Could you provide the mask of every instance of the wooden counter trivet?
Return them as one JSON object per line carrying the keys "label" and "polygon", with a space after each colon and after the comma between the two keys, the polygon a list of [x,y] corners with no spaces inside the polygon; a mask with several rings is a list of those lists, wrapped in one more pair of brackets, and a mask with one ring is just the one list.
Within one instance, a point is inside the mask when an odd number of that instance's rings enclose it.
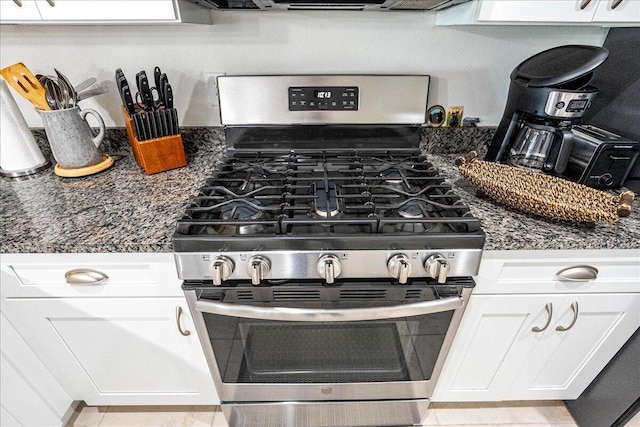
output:
{"label": "wooden counter trivet", "polygon": [[614,223],[621,217],[630,216],[631,207],[635,194],[630,191],[625,191],[617,197],[587,186],[556,177],[507,165],[479,160],[475,151],[464,156],[457,158],[455,162],[461,175],[471,182],[480,192],[484,193],[498,202],[525,212],[549,218],[572,221]]}

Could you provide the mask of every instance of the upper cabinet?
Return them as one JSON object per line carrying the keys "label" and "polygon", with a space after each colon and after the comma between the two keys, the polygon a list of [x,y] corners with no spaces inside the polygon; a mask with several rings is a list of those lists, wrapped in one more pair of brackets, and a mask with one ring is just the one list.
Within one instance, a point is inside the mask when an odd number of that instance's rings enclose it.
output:
{"label": "upper cabinet", "polygon": [[192,23],[211,24],[211,15],[208,10],[185,0],[130,0],[125,2],[116,0],[0,0],[0,23],[31,24],[88,24],[167,23]]}
{"label": "upper cabinet", "polygon": [[635,26],[640,25],[640,1],[636,0],[556,0],[552,1],[544,0],[476,0],[459,6],[438,12],[436,23],[440,25],[490,24],[519,25],[570,25]]}

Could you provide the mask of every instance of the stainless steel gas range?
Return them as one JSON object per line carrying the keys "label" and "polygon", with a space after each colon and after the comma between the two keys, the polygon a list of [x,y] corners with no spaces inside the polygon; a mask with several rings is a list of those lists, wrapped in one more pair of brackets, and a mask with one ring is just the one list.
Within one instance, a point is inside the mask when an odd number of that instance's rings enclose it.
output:
{"label": "stainless steel gas range", "polygon": [[177,224],[173,240],[179,274],[227,421],[232,426],[393,426],[419,424],[425,415],[436,382],[474,284],[472,277],[477,272],[485,237],[479,224],[418,147],[425,118],[429,76],[310,75],[306,76],[225,76],[218,79],[221,115],[229,148],[226,158],[191,201]]}

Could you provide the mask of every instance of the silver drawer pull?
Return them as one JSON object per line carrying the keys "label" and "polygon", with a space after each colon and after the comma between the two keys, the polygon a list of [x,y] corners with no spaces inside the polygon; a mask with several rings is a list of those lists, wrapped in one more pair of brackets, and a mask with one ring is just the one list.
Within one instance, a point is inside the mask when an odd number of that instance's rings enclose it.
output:
{"label": "silver drawer pull", "polygon": [[532,328],[532,332],[542,332],[546,330],[550,324],[552,319],[552,303],[548,303],[545,305],[545,309],[547,312],[547,320],[545,324],[542,328],[536,326]]}
{"label": "silver drawer pull", "polygon": [[86,268],[80,269],[74,269],[69,271],[65,273],[65,279],[68,284],[73,285],[94,285],[99,284],[104,282],[109,278],[106,274],[99,271]]}
{"label": "silver drawer pull", "polygon": [[598,275],[598,269],[594,267],[586,265],[578,265],[574,266],[568,267],[557,272],[557,276],[563,281],[584,282],[596,279]]}
{"label": "silver drawer pull", "polygon": [[617,8],[622,1],[623,0],[613,0],[611,8],[612,10]]}
{"label": "silver drawer pull", "polygon": [[181,306],[176,307],[176,319],[177,327],[180,333],[184,336],[188,336],[192,333],[188,330],[184,330],[182,329],[180,321],[181,317],[183,311]]}
{"label": "silver drawer pull", "polygon": [[22,7],[23,6],[22,1],[23,0],[13,0],[13,1],[18,7]]}
{"label": "silver drawer pull", "polygon": [[567,331],[571,329],[575,324],[577,320],[578,316],[578,303],[577,301],[571,304],[571,308],[573,312],[573,319],[569,326],[568,327],[558,326],[556,327],[556,331]]}
{"label": "silver drawer pull", "polygon": [[584,10],[589,4],[592,1],[590,0],[582,0],[580,4],[580,10]]}

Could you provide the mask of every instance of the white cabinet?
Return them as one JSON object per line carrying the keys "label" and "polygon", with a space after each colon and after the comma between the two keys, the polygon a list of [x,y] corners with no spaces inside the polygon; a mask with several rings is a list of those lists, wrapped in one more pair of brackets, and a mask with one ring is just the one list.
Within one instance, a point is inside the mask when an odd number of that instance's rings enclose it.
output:
{"label": "white cabinet", "polygon": [[476,0],[455,7],[439,11],[436,20],[437,25],[496,24],[516,25],[520,24],[539,25],[601,25],[605,26],[628,25],[640,25],[640,2],[636,0],[622,0],[621,2],[614,0],[556,0],[552,1],[544,0]]}
{"label": "white cabinet", "polygon": [[600,0],[592,21],[596,23],[610,23],[614,24],[618,23],[622,24],[629,23],[636,23],[640,22],[640,1],[636,0],[623,0],[619,2],[615,0]]}
{"label": "white cabinet", "polygon": [[2,313],[0,313],[0,340],[1,344],[0,365],[0,426],[6,427],[13,426],[63,426],[71,413],[73,400],[65,391],[55,379]]}
{"label": "white cabinet", "polygon": [[42,19],[35,0],[0,0],[0,22],[38,21]]}
{"label": "white cabinet", "polygon": [[117,0],[0,0],[1,23],[105,23],[109,24],[126,23],[173,23],[182,22],[211,24],[211,14],[205,9],[185,0],[131,0],[126,2]]}
{"label": "white cabinet", "polygon": [[[475,288],[434,393],[434,401],[477,401],[571,399],[577,398],[640,325],[640,251],[553,251],[521,252],[485,252]],[[598,269],[598,278],[585,282],[568,282],[560,280],[555,273],[565,268],[583,264],[594,266]]]}
{"label": "white cabinet", "polygon": [[[85,401],[90,405],[172,405],[215,404],[219,401],[176,274],[172,254],[92,254],[66,255],[7,255],[2,257],[2,311],[72,399]],[[98,284],[67,284],[64,279],[69,270],[101,272],[110,278]],[[89,283],[93,275],[88,273],[85,277]]]}

